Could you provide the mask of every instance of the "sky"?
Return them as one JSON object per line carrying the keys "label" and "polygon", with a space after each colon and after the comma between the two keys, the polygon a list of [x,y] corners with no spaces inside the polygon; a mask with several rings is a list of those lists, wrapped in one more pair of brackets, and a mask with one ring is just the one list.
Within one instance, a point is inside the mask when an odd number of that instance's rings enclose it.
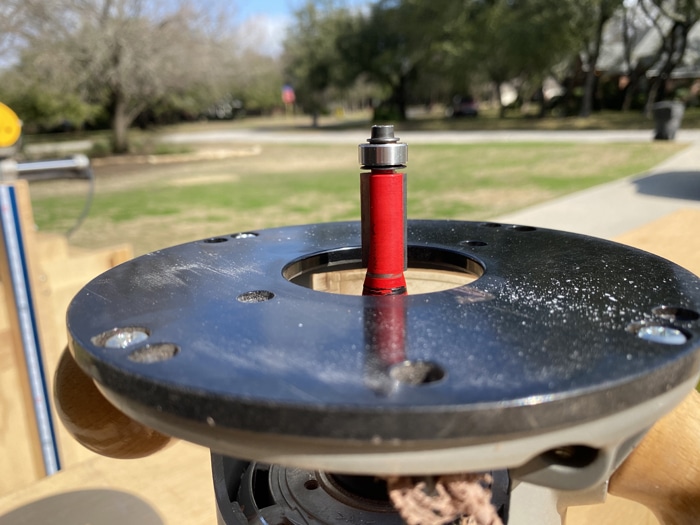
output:
{"label": "sky", "polygon": [[[293,22],[293,12],[305,4],[307,0],[238,0],[235,7],[236,16],[246,34],[250,35],[251,44],[262,52],[272,55],[278,55],[282,49],[282,43],[286,29]],[[375,0],[344,0],[344,4],[351,7],[365,5]]]}
{"label": "sky", "polygon": [[304,5],[300,1],[296,0],[242,0],[237,3],[236,8],[239,18],[244,19],[256,15],[262,15],[274,18],[282,18],[290,16],[294,9],[300,5]]}

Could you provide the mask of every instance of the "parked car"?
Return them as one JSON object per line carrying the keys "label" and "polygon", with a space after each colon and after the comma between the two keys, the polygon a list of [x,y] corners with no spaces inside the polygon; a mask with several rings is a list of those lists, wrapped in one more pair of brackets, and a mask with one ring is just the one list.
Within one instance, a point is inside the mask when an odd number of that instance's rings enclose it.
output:
{"label": "parked car", "polygon": [[230,97],[226,97],[209,107],[206,113],[206,117],[210,120],[231,120],[245,115],[245,111],[243,103],[241,100]]}
{"label": "parked car", "polygon": [[452,99],[452,104],[451,104],[445,108],[445,117],[475,117],[479,115],[479,106],[473,96],[462,96],[458,95]]}
{"label": "parked car", "polygon": [[471,96],[455,96],[452,101],[452,102],[446,109],[445,113],[447,117],[474,117],[478,116],[478,105],[475,99]]}

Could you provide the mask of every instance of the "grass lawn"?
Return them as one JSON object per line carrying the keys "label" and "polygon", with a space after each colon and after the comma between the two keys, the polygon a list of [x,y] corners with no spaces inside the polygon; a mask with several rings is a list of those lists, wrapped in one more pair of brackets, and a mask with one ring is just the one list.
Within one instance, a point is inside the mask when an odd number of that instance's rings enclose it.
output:
{"label": "grass lawn", "polygon": [[[216,161],[163,164],[138,164],[97,167],[94,202],[87,220],[71,239],[74,244],[86,247],[108,246],[124,242],[130,242],[138,254],[179,243],[220,234],[285,225],[359,219],[359,171],[355,148],[346,146],[282,145],[263,145],[257,154]],[[508,143],[468,145],[411,145],[409,169],[409,218],[483,220],[571,192],[644,171],[684,147],[674,143],[652,142],[629,144],[578,144]],[[35,218],[40,231],[64,232],[71,228],[83,207],[88,185],[82,181],[32,182],[31,191]]]}
{"label": "grass lawn", "polygon": [[[654,121],[639,111],[633,111],[625,113],[617,111],[606,111],[594,112],[591,116],[584,118],[576,116],[568,117],[552,117],[540,118],[530,115],[524,115],[514,110],[507,113],[505,118],[499,118],[496,109],[487,109],[481,111],[478,118],[462,118],[446,119],[433,113],[401,124],[404,129],[431,130],[442,130],[446,129],[461,130],[617,130],[654,129]],[[680,128],[695,129],[700,126],[700,108],[686,108]]]}

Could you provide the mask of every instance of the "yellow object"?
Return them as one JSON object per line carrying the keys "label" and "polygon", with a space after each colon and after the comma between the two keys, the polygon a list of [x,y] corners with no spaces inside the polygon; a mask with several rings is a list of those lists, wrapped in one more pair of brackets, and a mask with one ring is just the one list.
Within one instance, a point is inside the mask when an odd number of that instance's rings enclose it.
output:
{"label": "yellow object", "polygon": [[21,121],[11,108],[0,102],[0,148],[9,147],[15,144],[19,139],[21,132]]}

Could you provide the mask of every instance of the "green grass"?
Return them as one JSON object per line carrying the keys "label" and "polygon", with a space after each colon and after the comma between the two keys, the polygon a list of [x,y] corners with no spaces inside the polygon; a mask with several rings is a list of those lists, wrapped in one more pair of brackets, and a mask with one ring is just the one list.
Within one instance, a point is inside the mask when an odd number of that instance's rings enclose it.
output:
{"label": "green grass", "polygon": [[[354,149],[343,146],[268,145],[260,155],[220,161],[121,168],[97,169],[97,190],[89,217],[73,239],[76,244],[88,247],[129,242],[141,253],[178,243],[223,233],[302,223],[359,219],[359,172]],[[644,171],[683,147],[673,143],[605,144],[498,144],[471,145],[415,145],[410,147],[408,217],[483,220],[571,192]],[[69,229],[83,206],[85,183],[65,182],[32,184],[32,198],[35,218],[40,230],[61,232]]]}

